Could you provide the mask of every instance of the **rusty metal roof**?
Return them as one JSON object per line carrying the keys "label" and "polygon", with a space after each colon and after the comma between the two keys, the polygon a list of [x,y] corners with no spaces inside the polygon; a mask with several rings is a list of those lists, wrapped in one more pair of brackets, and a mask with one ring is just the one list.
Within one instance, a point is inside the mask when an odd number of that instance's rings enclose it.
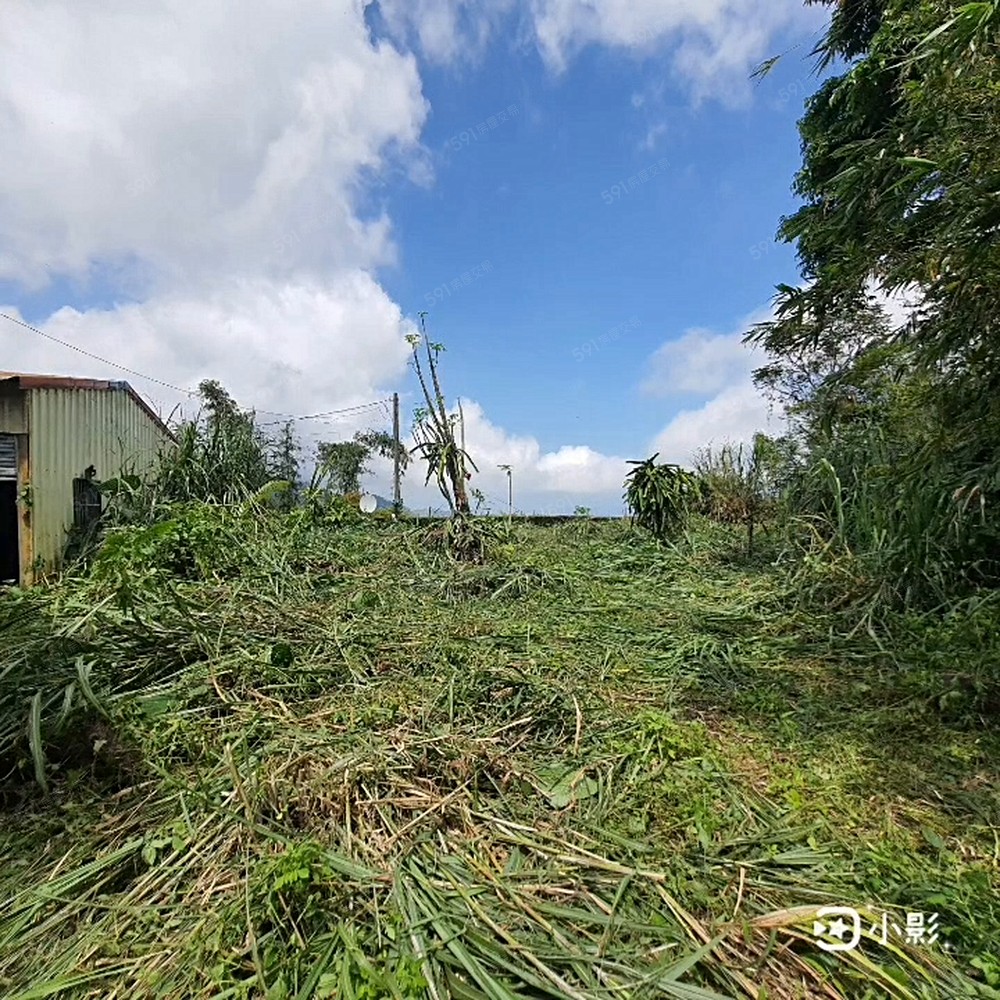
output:
{"label": "rusty metal roof", "polygon": [[176,440],[175,436],[160,417],[128,382],[119,380],[109,380],[0,371],[0,381],[16,382],[18,388],[23,390],[36,389],[56,389],[102,391],[125,391],[133,400],[171,439]]}

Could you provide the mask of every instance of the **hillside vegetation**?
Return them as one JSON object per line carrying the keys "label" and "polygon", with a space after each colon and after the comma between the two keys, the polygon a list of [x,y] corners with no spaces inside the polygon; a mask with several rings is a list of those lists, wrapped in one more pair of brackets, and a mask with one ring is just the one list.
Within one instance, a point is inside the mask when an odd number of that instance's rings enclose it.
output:
{"label": "hillside vegetation", "polygon": [[[996,657],[995,604],[985,601],[946,618],[899,617],[893,634],[852,629],[851,612],[805,610],[768,553],[748,563],[741,531],[698,521],[688,539],[666,549],[623,524],[515,527],[484,565],[460,564],[426,546],[422,530],[393,522],[275,512],[253,502],[175,507],[157,526],[115,530],[89,573],[1,601],[4,821],[0,835],[0,990],[8,997],[461,997],[655,995],[682,997],[986,997],[999,972],[997,734],[981,718],[976,692],[946,678]],[[850,905],[905,925],[905,911],[939,912],[942,939],[935,947],[866,938],[854,953],[823,954],[812,936],[812,916],[820,905]]]}

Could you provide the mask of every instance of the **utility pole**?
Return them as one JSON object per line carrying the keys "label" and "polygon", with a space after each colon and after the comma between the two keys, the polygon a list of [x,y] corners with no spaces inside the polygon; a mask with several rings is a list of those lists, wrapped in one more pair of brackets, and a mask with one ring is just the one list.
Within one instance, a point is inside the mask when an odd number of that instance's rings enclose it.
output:
{"label": "utility pole", "polygon": [[512,495],[512,472],[511,467],[508,463],[503,465],[498,465],[499,469],[506,471],[508,482],[508,514],[509,518],[512,517],[513,510]]}
{"label": "utility pole", "polygon": [[394,510],[397,516],[402,512],[400,473],[400,451],[401,447],[400,436],[399,409],[399,399],[398,392],[393,392],[393,431],[394,447],[393,451],[394,471],[394,487],[393,500]]}

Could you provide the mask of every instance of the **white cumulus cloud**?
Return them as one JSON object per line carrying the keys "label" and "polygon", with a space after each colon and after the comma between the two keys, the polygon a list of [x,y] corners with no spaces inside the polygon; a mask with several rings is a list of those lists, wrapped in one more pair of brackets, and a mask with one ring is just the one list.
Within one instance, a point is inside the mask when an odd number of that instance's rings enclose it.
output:
{"label": "white cumulus cloud", "polygon": [[504,17],[516,7],[516,0],[378,0],[377,6],[390,32],[395,38],[414,45],[430,60],[437,63],[463,62],[473,60],[480,56]]}
{"label": "white cumulus cloud", "polygon": [[[324,283],[278,283],[258,278],[228,282],[207,295],[195,296],[179,291],[154,295],[145,302],[79,311],[65,306],[40,326],[44,333],[96,355],[113,360],[127,358],[129,367],[186,390],[205,378],[220,378],[241,404],[273,412],[311,413],[352,406],[386,396],[405,370],[409,349],[404,337],[414,329],[398,307],[365,271],[343,271]],[[120,377],[132,380],[136,388],[169,408],[185,398],[153,383],[111,369],[101,362],[53,343],[19,327],[5,323],[0,329],[4,357],[17,359],[18,370],[97,377]],[[3,312],[14,313],[13,307],[2,307]]]}
{"label": "white cumulus cloud", "polygon": [[499,35],[504,26],[520,46],[534,45],[552,71],[563,72],[577,53],[589,45],[603,45],[638,56],[667,54],[667,62],[677,80],[697,100],[713,96],[734,104],[745,100],[749,93],[748,74],[753,66],[773,53],[775,42],[784,31],[819,25],[825,12],[803,6],[800,0],[632,0],[408,0],[376,0],[392,37],[414,41],[427,58],[440,63],[466,61],[481,52],[489,35]]}
{"label": "white cumulus cloud", "polygon": [[356,190],[366,171],[377,172],[394,149],[415,146],[427,111],[414,58],[368,38],[359,2],[331,4],[323,0],[299,0],[292,10],[280,0],[195,4],[166,0],[134,5],[115,0],[99,5],[58,0],[8,0],[0,17],[0,126],[4,135],[0,181],[0,276],[39,286],[53,274],[87,274],[99,262],[150,262],[156,283],[202,280],[233,272],[280,274],[326,266],[371,266],[392,257],[386,218],[359,218],[354,206]]}
{"label": "white cumulus cloud", "polygon": [[655,396],[667,396],[677,393],[715,394],[735,382],[743,381],[754,369],[765,362],[761,351],[743,343],[743,335],[754,323],[766,321],[771,315],[770,310],[760,310],[747,317],[735,331],[723,334],[700,328],[689,329],[679,338],[666,342],[655,352],[650,361],[650,371],[642,386],[645,393]]}
{"label": "white cumulus cloud", "polygon": [[783,425],[780,414],[773,413],[770,405],[753,384],[752,371],[766,362],[764,353],[743,343],[743,335],[752,325],[770,318],[771,310],[761,309],[749,315],[731,332],[722,334],[703,329],[691,329],[675,340],[666,342],[652,356],[649,363],[650,372],[641,386],[646,393],[680,402],[682,408],[656,436],[650,446],[650,453],[659,452],[661,461],[689,465],[695,451],[709,444],[750,443],[755,432],[780,433]]}
{"label": "white cumulus cloud", "polygon": [[604,0],[600,4],[587,0],[531,0],[537,43],[550,65],[561,70],[575,53],[588,44],[601,44],[645,55],[666,47],[670,53],[670,64],[677,79],[689,88],[696,100],[711,96],[739,102],[748,93],[747,74],[752,66],[771,53],[776,38],[787,29],[817,22],[816,12],[805,10],[799,0],[772,0],[766,4],[755,0]]}
{"label": "white cumulus cloud", "polygon": [[728,443],[751,443],[756,432],[780,433],[782,425],[767,403],[748,379],[726,388],[697,408],[681,410],[655,438],[650,447],[651,453],[659,453],[660,461],[690,466],[694,452],[703,447]]}

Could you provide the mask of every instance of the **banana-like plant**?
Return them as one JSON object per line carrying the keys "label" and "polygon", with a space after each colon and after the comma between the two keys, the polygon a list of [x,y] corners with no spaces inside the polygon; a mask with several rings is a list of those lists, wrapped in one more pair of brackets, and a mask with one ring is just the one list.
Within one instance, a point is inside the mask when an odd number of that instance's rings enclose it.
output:
{"label": "banana-like plant", "polygon": [[[438,356],[444,349],[443,345],[430,342],[426,336],[425,313],[421,313],[421,335],[411,335],[407,337],[413,353],[413,365],[425,397],[426,406],[416,409],[413,432],[416,443],[413,452],[421,455],[428,465],[425,485],[433,476],[452,514],[470,514],[470,508],[467,482],[471,477],[467,470],[467,465],[478,473],[478,469],[464,448],[464,431],[461,414],[448,414],[438,375]],[[425,347],[428,369],[426,373],[419,352],[421,341]],[[463,440],[461,446],[456,439],[456,425]],[[428,373],[433,392],[428,385]]]}
{"label": "banana-like plant", "polygon": [[636,467],[626,476],[624,499],[632,515],[633,523],[648,530],[660,540],[668,540],[678,535],[683,529],[690,511],[700,496],[699,480],[694,474],[676,465],[668,464],[656,465],[658,453],[645,461],[628,463]]}

